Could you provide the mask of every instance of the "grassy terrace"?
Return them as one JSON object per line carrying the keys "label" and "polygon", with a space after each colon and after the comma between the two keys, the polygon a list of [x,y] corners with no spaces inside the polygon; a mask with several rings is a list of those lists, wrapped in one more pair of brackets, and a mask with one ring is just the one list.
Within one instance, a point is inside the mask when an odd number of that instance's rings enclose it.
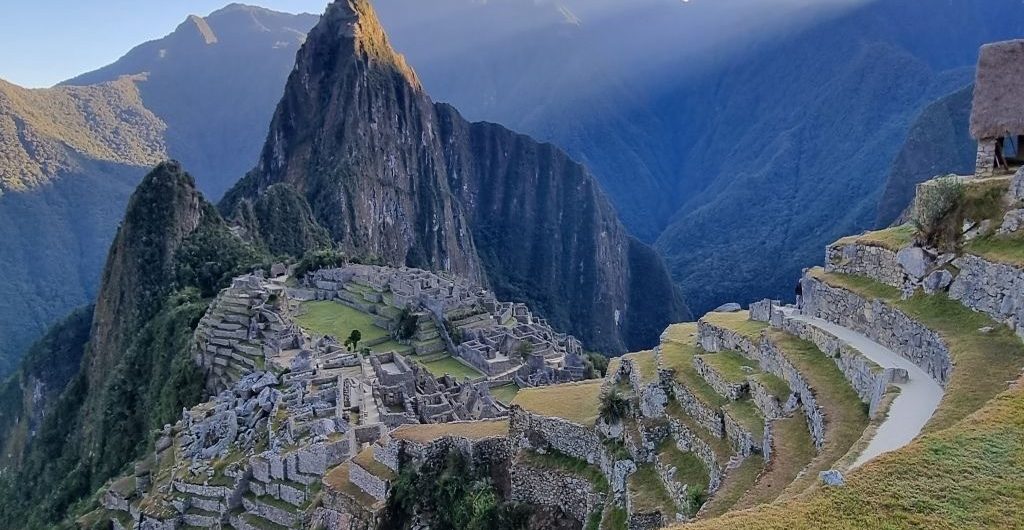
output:
{"label": "grassy terrace", "polygon": [[783,351],[786,357],[797,369],[814,389],[816,398],[825,415],[825,443],[817,456],[810,464],[810,472],[794,482],[788,491],[798,493],[816,482],[818,471],[826,470],[846,454],[862,435],[869,422],[865,406],[832,359],[819,350],[814,344],[780,331],[773,330],[768,335],[770,340]]}
{"label": "grassy terrace", "polygon": [[323,482],[328,488],[342,493],[352,498],[365,507],[369,507],[373,506],[378,502],[373,497],[367,494],[351,482],[349,475],[350,462],[345,462],[328,472],[323,478]]}
{"label": "grassy terrace", "polygon": [[585,478],[592,484],[597,492],[606,494],[609,490],[609,486],[606,478],[599,468],[584,461],[555,451],[543,454],[530,451],[522,451],[518,457],[520,463],[533,467],[558,470]]}
{"label": "grassy terrace", "polygon": [[669,521],[678,510],[665,487],[653,464],[643,464],[628,478],[627,488],[633,513],[660,511]]}
{"label": "grassy terrace", "polygon": [[722,351],[722,352],[699,355],[702,360],[726,379],[729,383],[740,383],[745,381],[753,374],[760,371],[758,362],[752,360],[745,357],[739,353],[734,351]]}
{"label": "grassy terrace", "polygon": [[1024,235],[1019,233],[1005,236],[993,235],[973,240],[965,245],[964,251],[978,256],[990,261],[1018,267],[1024,267]]}
{"label": "grassy terrace", "polygon": [[729,471],[719,489],[703,507],[705,518],[716,517],[732,509],[736,504],[755,484],[764,466],[763,458],[759,455],[752,455],[741,463],[739,467]]}
{"label": "grassy terrace", "polygon": [[475,379],[484,376],[481,372],[449,356],[432,361],[420,362],[434,377],[441,377],[445,375],[451,375],[460,380],[464,378]]}
{"label": "grassy terrace", "polygon": [[846,237],[836,241],[835,245],[861,244],[862,245],[879,247],[894,251],[897,251],[911,244],[917,231],[912,224],[909,223],[898,226],[876,231],[869,232],[859,235]]}
{"label": "grassy terrace", "polygon": [[706,491],[708,487],[710,480],[707,470],[702,462],[691,452],[685,452],[680,450],[670,438],[662,443],[659,449],[659,456],[663,463],[676,468],[676,480],[681,483],[699,487]]}
{"label": "grassy terrace", "polygon": [[658,362],[653,351],[648,350],[630,354],[622,358],[633,362],[633,366],[639,371],[640,379],[643,384],[655,382],[658,380],[658,372],[657,374]]}
{"label": "grassy terrace", "polygon": [[[868,299],[879,299],[900,310],[940,335],[950,349],[955,365],[944,397],[934,415],[925,428],[926,432],[948,427],[977,410],[985,403],[1007,387],[1007,381],[1015,378],[1024,365],[1024,346],[1009,328],[992,320],[984,314],[972,311],[943,295],[925,296],[920,293],[907,300],[901,300],[897,290],[867,278],[827,273],[815,268],[811,274],[830,285],[846,289]],[[977,330],[988,325],[995,330],[986,334]]]}
{"label": "grassy terrace", "polygon": [[681,527],[694,530],[709,529],[779,530],[828,528],[839,529],[883,528],[888,529],[921,528],[944,530],[972,528],[1021,528],[1020,514],[1024,512],[1024,387],[1021,382],[995,397],[978,411],[940,430],[932,430],[902,449],[879,457],[846,476],[846,486],[842,488],[823,488],[801,497]]}
{"label": "grassy terrace", "polygon": [[691,329],[695,333],[698,326],[694,323],[673,326],[675,333],[661,343],[661,363],[663,367],[674,371],[675,380],[680,384],[686,387],[699,399],[710,407],[717,408],[727,403],[727,399],[717,393],[696,371],[693,365],[693,358],[701,352],[695,343],[695,339],[685,330]]}
{"label": "grassy terrace", "polygon": [[507,436],[509,427],[509,420],[487,420],[483,421],[459,422],[449,423],[402,425],[392,433],[393,437],[404,440],[426,443],[448,436],[465,438],[475,440],[494,437]]}
{"label": "grassy terrace", "polygon": [[522,389],[512,402],[526,410],[543,416],[556,417],[587,427],[595,426],[599,414],[600,404],[601,379],[582,382],[548,386],[544,387]]}
{"label": "grassy terrace", "polygon": [[364,449],[352,459],[353,462],[371,474],[383,480],[394,480],[396,476],[395,472],[385,465],[374,459],[374,452],[371,446]]}
{"label": "grassy terrace", "polygon": [[696,421],[684,411],[679,403],[675,400],[671,400],[666,408],[666,414],[686,427],[709,446],[715,454],[716,460],[723,465],[728,461],[733,451],[728,441],[713,435],[705,428],[696,423]]}
{"label": "grassy terrace", "polygon": [[511,403],[519,392],[520,388],[514,383],[511,383],[499,386],[490,389],[493,397],[503,404],[507,405]]}
{"label": "grassy terrace", "polygon": [[[362,338],[362,343],[388,337],[388,332],[374,324],[372,316],[338,302],[332,301],[312,301],[302,303],[295,320],[302,328],[320,335],[329,335],[340,341],[347,339],[353,330],[359,330]],[[395,341],[390,340],[372,348],[375,351],[387,351],[408,349]]]}
{"label": "grassy terrace", "polygon": [[808,430],[804,415],[799,413],[790,417],[779,420],[773,423],[774,448],[771,464],[760,477],[753,486],[735,505],[736,510],[771,502],[780,496],[789,484],[793,482],[801,471],[814,459],[816,452]]}
{"label": "grassy terrace", "polygon": [[755,380],[767,389],[769,393],[784,401],[792,392],[791,389],[786,381],[779,377],[767,372],[763,372],[750,376],[750,379]]}
{"label": "grassy terrace", "polygon": [[761,413],[749,398],[744,400],[731,402],[725,405],[723,409],[742,426],[751,433],[757,439],[763,438],[764,432],[764,419]]}
{"label": "grassy terrace", "polygon": [[730,313],[709,313],[700,319],[713,325],[731,330],[736,332],[742,336],[753,341],[757,341],[763,331],[769,327],[767,323],[749,320],[749,311],[741,311]]}

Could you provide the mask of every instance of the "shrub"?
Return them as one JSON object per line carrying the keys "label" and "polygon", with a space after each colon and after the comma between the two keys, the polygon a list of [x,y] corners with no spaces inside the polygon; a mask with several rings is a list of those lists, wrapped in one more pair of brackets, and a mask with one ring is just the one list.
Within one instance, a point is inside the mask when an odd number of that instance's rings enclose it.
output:
{"label": "shrub", "polygon": [[600,417],[604,419],[607,423],[613,423],[623,419],[628,415],[629,407],[629,402],[617,389],[613,389],[601,397]]}
{"label": "shrub", "polygon": [[335,268],[344,265],[348,260],[344,253],[334,249],[325,249],[307,252],[298,263],[296,269],[296,277],[302,277],[310,272],[326,268]]}
{"label": "shrub", "polygon": [[912,221],[918,233],[919,242],[924,245],[936,248],[944,252],[956,251],[959,247],[962,235],[964,215],[962,207],[964,192],[963,184],[954,176],[937,179],[934,183],[921,187]]}
{"label": "shrub", "polygon": [[409,340],[415,335],[418,325],[418,317],[407,307],[402,310],[402,311],[399,317],[397,331],[397,338],[401,340]]}

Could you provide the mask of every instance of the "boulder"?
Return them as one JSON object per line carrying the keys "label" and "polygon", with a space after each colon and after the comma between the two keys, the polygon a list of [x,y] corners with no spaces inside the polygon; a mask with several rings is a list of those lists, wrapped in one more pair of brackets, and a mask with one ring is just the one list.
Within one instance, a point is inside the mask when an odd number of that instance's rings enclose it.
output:
{"label": "boulder", "polygon": [[262,375],[254,382],[252,383],[251,390],[253,394],[260,394],[267,386],[276,386],[279,382],[277,377],[272,372],[267,372]]}
{"label": "boulder", "polygon": [[733,313],[738,312],[742,310],[742,306],[737,303],[726,303],[717,308],[712,312],[721,313]]}
{"label": "boulder", "polygon": [[1000,234],[1008,234],[1016,232],[1024,228],[1024,209],[1015,209],[1007,212],[1004,217],[1002,224],[996,233]]}
{"label": "boulder", "polygon": [[937,292],[944,291],[950,286],[953,280],[953,276],[948,270],[937,270],[928,275],[923,282],[923,287],[926,294],[933,294]]}
{"label": "boulder", "polygon": [[927,274],[932,262],[931,258],[928,255],[921,247],[907,247],[900,250],[897,254],[897,261],[904,270],[907,275],[916,280],[920,280]]}
{"label": "boulder", "polygon": [[1009,196],[1011,200],[1020,201],[1024,201],[1024,167],[1021,167],[1016,173],[1011,182],[1009,192]]}
{"label": "boulder", "polygon": [[841,472],[833,469],[834,470],[823,471],[819,473],[819,479],[824,485],[832,487],[841,487],[845,485],[845,480]]}

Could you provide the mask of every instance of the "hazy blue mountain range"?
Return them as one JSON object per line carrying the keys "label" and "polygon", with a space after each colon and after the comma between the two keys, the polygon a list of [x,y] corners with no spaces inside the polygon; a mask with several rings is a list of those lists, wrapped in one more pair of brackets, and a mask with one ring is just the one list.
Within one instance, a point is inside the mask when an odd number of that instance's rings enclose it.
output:
{"label": "hazy blue mountain range", "polygon": [[[458,22],[439,21],[449,38],[439,43],[414,21],[442,17],[435,6],[381,0],[382,17],[432,93],[461,107],[471,118],[498,121],[564,147],[593,170],[632,232],[657,244],[695,314],[726,301],[790,295],[790,281],[804,264],[821,261],[821,248],[836,237],[875,225],[885,184],[916,116],[929,104],[970,82],[980,44],[1024,35],[1024,5],[1012,0],[883,0],[864,2],[750,4],[738,1],[681,3],[651,0],[616,9],[579,2],[537,3],[531,19],[522,14],[514,31],[496,27],[510,2],[441,2],[462,15]],[[760,23],[746,29],[751,18]]]}
{"label": "hazy blue mountain range", "polygon": [[0,375],[9,373],[31,342],[72,309],[93,301],[105,255],[131,191],[152,165],[169,156],[187,162],[206,192],[217,198],[249,168],[259,152],[272,113],[306,32],[318,20],[318,16],[285,14],[234,3],[204,18],[190,17],[166,37],[140,45],[113,64],[48,89],[28,90],[0,81],[0,217],[0,295],[9,302],[0,308]]}

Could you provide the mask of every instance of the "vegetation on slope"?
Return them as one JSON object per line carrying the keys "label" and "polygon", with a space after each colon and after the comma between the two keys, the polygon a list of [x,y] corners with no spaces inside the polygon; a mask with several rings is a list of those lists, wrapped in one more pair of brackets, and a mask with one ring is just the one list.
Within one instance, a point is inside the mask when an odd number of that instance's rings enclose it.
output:
{"label": "vegetation on slope", "polygon": [[530,412],[550,417],[557,417],[587,427],[595,425],[599,415],[602,380],[592,380],[575,383],[569,383],[544,387],[522,389],[511,403],[517,405]]}

